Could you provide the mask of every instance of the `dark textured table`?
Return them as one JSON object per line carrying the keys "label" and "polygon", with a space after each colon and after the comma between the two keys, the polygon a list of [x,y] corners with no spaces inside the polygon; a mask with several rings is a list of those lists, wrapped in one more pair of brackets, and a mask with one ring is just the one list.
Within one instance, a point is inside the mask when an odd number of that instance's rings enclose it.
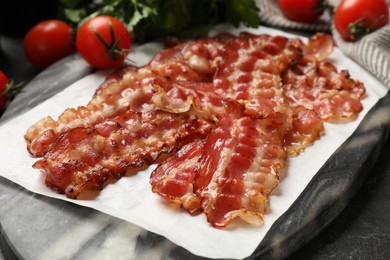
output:
{"label": "dark textured table", "polygon": [[[331,258],[340,259],[390,259],[390,156],[390,142],[386,138],[389,131],[386,127],[382,143],[375,149],[369,164],[362,165],[370,169],[367,176],[357,182],[354,187],[357,191],[351,199],[338,203],[338,210],[343,210],[332,222],[316,236],[312,239],[310,235],[306,237],[296,236],[300,241],[296,242],[297,246],[286,250],[286,254],[280,253],[280,257],[287,256],[292,259],[327,259]],[[44,249],[46,245],[32,240],[41,231],[33,225],[36,221],[34,216],[20,214],[21,210],[8,209],[0,203],[0,241],[1,249],[0,258],[11,259],[33,259],[36,251]],[[36,208],[45,207],[45,204],[55,205],[67,213],[67,221],[82,222],[85,218],[95,222],[97,218],[104,224],[107,220],[89,209],[77,206],[77,213],[74,212],[75,206],[65,202],[60,202],[31,193],[1,177],[0,184],[0,202],[12,200],[20,207],[31,208],[31,203],[36,203]],[[40,72],[28,64],[22,52],[22,39],[3,36],[1,40],[2,51],[0,55],[0,69],[17,82],[29,82]],[[159,236],[146,232],[135,236],[136,245],[132,255],[127,255],[126,259],[159,259],[164,257],[158,255],[154,249],[153,254],[148,254],[148,248],[158,247],[171,249],[169,254],[163,259],[186,259],[195,257],[182,250],[174,248],[169,242],[163,241]],[[80,250],[73,255],[83,259],[91,248],[98,247],[104,240],[105,232],[118,232],[123,224],[121,221],[114,221],[97,234],[94,240],[88,240],[84,251]],[[79,64],[81,69],[79,75],[72,75],[76,77],[81,77],[89,72],[89,68]],[[138,233],[137,227],[126,226],[122,227]],[[59,219],[57,224],[61,227],[69,224]],[[20,230],[29,222],[31,222],[31,228]],[[59,217],[50,213],[44,217]],[[50,241],[50,237],[45,237],[43,241]],[[12,115],[13,111],[11,110],[5,114]],[[72,62],[79,62],[71,57]],[[16,223],[11,227],[9,223]],[[296,248],[299,249],[292,253]]]}

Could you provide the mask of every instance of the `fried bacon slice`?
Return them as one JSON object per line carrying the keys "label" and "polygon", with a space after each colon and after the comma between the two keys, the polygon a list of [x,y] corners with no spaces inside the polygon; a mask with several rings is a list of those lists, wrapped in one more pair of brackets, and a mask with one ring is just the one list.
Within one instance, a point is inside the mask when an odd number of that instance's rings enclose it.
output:
{"label": "fried bacon slice", "polygon": [[240,36],[227,42],[223,53],[217,63],[217,70],[213,80],[216,91],[222,98],[228,98],[236,100],[245,106],[248,115],[260,117],[266,117],[277,112],[285,113],[285,107],[281,101],[284,99],[280,75],[285,70],[286,70],[291,62],[301,57],[301,51],[297,48],[285,37],[280,36],[272,37],[268,35],[255,36],[247,33],[242,33]]}
{"label": "fried bacon slice", "polygon": [[293,65],[282,75],[282,79],[284,91],[289,106],[293,111],[293,126],[285,138],[286,142],[286,146],[290,155],[297,155],[303,151],[324,133],[323,121],[354,120],[359,113],[363,109],[361,101],[365,95],[365,88],[361,82],[350,78],[348,71],[338,71],[336,67],[331,63],[327,61],[321,61],[302,59],[300,62]]}
{"label": "fried bacon slice", "polygon": [[153,69],[157,70],[162,75],[174,81],[178,80],[180,81],[184,80],[197,81],[211,81],[216,68],[216,63],[219,59],[225,48],[224,44],[217,38],[205,38],[191,41],[185,41],[170,48],[163,50],[159,53],[151,60],[150,65]]}
{"label": "fried bacon slice", "polygon": [[324,127],[323,122],[319,116],[313,111],[302,107],[298,107],[293,110],[292,125],[290,129],[284,137],[284,146],[290,156],[294,156],[298,155],[305,150],[305,148],[309,146],[315,142],[324,132]]}
{"label": "fried bacon slice", "polygon": [[161,111],[152,111],[142,112],[131,111],[114,119],[103,123],[94,128],[84,127],[73,128],[63,133],[57,138],[49,152],[40,160],[35,163],[33,167],[46,172],[45,184],[60,193],[65,193],[68,198],[77,198],[81,191],[87,187],[102,188],[104,183],[110,178],[119,178],[125,175],[128,169],[132,167],[140,167],[144,164],[150,165],[163,153],[169,153],[180,148],[185,144],[197,138],[205,138],[213,127],[211,123],[188,113],[184,114],[174,114]]}
{"label": "fried bacon slice", "polygon": [[283,74],[283,85],[285,90],[285,94],[289,101],[291,107],[301,106],[313,111],[323,120],[354,119],[362,109],[361,99],[365,97],[365,89],[362,82],[352,79],[347,71],[338,71],[336,67],[328,61],[318,62],[320,61],[302,59],[301,61],[293,66]]}
{"label": "fried bacon slice", "polygon": [[203,148],[206,140],[202,140],[197,140],[184,146],[173,156],[164,161],[164,163],[160,164],[152,173],[150,179],[150,183],[152,187],[152,191],[172,202],[184,208],[193,215],[201,212],[200,207],[200,198],[194,193],[193,184],[197,169],[200,165],[198,163],[201,157]]}
{"label": "fried bacon slice", "polygon": [[198,173],[195,177],[194,188],[201,200],[201,207],[209,222],[216,227],[225,227],[237,216],[251,224],[260,224],[263,220],[263,215],[267,210],[268,196],[278,183],[278,169],[285,167],[287,155],[283,148],[282,138],[267,127],[267,119],[260,120],[249,117],[244,117],[233,121],[229,118],[220,122],[219,126],[208,136],[200,163]]}
{"label": "fried bacon slice", "polygon": [[268,197],[271,192],[278,184],[278,169],[285,167],[287,155],[283,147],[283,140],[277,132],[270,129],[268,119],[256,119],[252,117],[245,116],[237,119],[230,117],[225,117],[220,120],[217,127],[208,135],[206,142],[198,141],[185,146],[176,156],[159,165],[152,174],[150,181],[155,192],[188,210],[192,215],[203,211],[207,216],[208,221],[215,227],[224,228],[233,220],[238,217],[252,224],[260,224],[263,220],[263,214],[267,211]]}
{"label": "fried bacon slice", "polygon": [[153,73],[150,69],[144,68],[128,67],[128,68],[118,71],[112,75],[99,87],[91,101],[85,106],[81,106],[77,108],[68,108],[59,116],[57,122],[50,117],[46,117],[39,121],[28,129],[25,135],[27,142],[27,148],[32,155],[40,157],[49,151],[51,143],[62,133],[70,129],[78,127],[91,127],[106,120],[114,117],[131,109],[138,111],[151,109],[150,100],[155,91],[153,87],[154,82],[157,81],[158,76]]}

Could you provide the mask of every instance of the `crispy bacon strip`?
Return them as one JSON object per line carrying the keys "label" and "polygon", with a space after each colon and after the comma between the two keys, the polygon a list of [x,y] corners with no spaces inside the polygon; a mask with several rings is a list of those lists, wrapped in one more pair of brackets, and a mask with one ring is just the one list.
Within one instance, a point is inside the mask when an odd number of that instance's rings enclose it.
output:
{"label": "crispy bacon strip", "polygon": [[[155,92],[153,85],[158,77],[150,70],[146,68],[141,68],[129,67],[110,76],[99,88],[90,102],[85,106],[81,106],[76,109],[72,108],[68,108],[60,115],[57,121],[53,120],[50,116],[45,118],[30,127],[25,134],[25,138],[27,141],[27,147],[30,153],[35,156],[43,156],[50,148],[50,144],[62,133],[70,129],[78,127],[91,127],[106,120],[125,112],[130,108],[134,110],[139,111],[150,109],[150,99]],[[46,131],[50,131],[49,137],[47,137]]]}
{"label": "crispy bacon strip", "polygon": [[199,160],[201,156],[205,141],[206,140],[197,140],[184,146],[174,156],[169,158],[157,167],[152,173],[150,179],[150,183],[152,187],[152,191],[156,193],[170,201],[175,203],[189,211],[192,214],[196,214],[200,213],[200,199],[195,193],[194,195],[193,185]]}
{"label": "crispy bacon strip", "polygon": [[361,82],[350,78],[348,71],[338,71],[336,67],[331,63],[326,61],[324,62],[313,61],[302,59],[299,63],[291,67],[283,76],[283,83],[286,95],[289,101],[290,107],[296,107],[301,106],[313,111],[323,120],[342,119],[354,119],[362,109],[362,105],[360,101],[365,95],[365,88]]}
{"label": "crispy bacon strip", "polygon": [[163,88],[159,89],[156,94],[152,97],[152,101],[157,108],[166,111],[174,113],[179,113],[187,109],[192,106],[200,112],[206,118],[211,121],[217,121],[218,116],[226,113],[226,104],[230,102],[222,98],[214,92],[213,83],[205,82],[181,81],[177,81]]}
{"label": "crispy bacon strip", "polygon": [[151,164],[163,153],[170,153],[174,150],[195,139],[205,137],[214,126],[209,122],[190,114],[173,114],[160,111],[150,111],[142,113],[131,111],[111,121],[106,122],[96,128],[80,127],[71,129],[58,136],[51,150],[40,160],[34,164],[34,168],[41,169],[47,173],[45,183],[60,193],[65,193],[67,197],[75,198],[87,187],[93,187],[102,188],[104,183],[111,177],[119,178],[124,175],[130,167],[140,167],[144,164]]}
{"label": "crispy bacon strip", "polygon": [[310,38],[309,39],[307,44],[303,45],[302,44],[303,54],[306,59],[321,61],[323,61],[333,52],[334,46],[334,41],[332,36],[328,34],[322,33],[316,33],[315,35]]}
{"label": "crispy bacon strip", "polygon": [[324,133],[324,129],[323,122],[317,114],[311,110],[301,107],[297,107],[294,111],[292,119],[292,127],[287,133],[284,138],[284,146],[290,156],[294,156],[298,155],[305,150],[305,148],[309,146],[315,142]]}
{"label": "crispy bacon strip", "polygon": [[267,211],[268,197],[270,193],[278,184],[278,169],[285,167],[287,155],[283,148],[283,142],[278,134],[268,129],[268,121],[247,117],[241,117],[237,119],[226,117],[219,121],[219,126],[209,134],[205,143],[198,141],[185,146],[178,154],[160,165],[152,174],[151,181],[153,191],[178,204],[193,214],[203,211],[207,216],[209,222],[214,226],[220,228],[226,227],[232,221],[238,217],[252,224],[260,224],[263,220],[263,214]]}
{"label": "crispy bacon strip", "polygon": [[198,172],[194,184],[194,189],[202,201],[201,207],[207,216],[208,221],[214,226],[221,228],[225,227],[233,220],[238,217],[251,224],[260,224],[263,220],[263,215],[267,210],[268,196],[278,183],[278,169],[286,167],[286,154],[283,148],[283,143],[280,136],[268,131],[266,119],[260,120],[248,117],[244,117],[233,121],[229,118],[220,122],[219,126],[208,136]]}
{"label": "crispy bacon strip", "polygon": [[175,46],[164,50],[159,53],[151,60],[150,65],[152,68],[158,70],[163,76],[167,77],[171,80],[209,81],[211,80],[211,78],[215,71],[216,62],[219,58],[225,46],[220,42],[218,38],[205,38],[198,40],[186,41]]}
{"label": "crispy bacon strip", "polygon": [[217,65],[217,70],[214,77],[214,83],[216,91],[221,97],[234,99],[246,106],[247,114],[264,118],[277,112],[284,113],[286,108],[281,100],[284,99],[280,75],[289,65],[293,61],[301,57],[301,53],[286,37],[272,37],[268,35],[255,36],[248,34],[241,34],[238,38],[230,40],[226,45],[223,53]]}

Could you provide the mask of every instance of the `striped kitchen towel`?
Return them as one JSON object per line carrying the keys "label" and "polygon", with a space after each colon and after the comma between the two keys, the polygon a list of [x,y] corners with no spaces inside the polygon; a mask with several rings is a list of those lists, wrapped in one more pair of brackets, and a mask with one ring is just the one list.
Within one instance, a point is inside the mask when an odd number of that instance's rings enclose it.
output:
{"label": "striped kitchen towel", "polygon": [[279,8],[277,0],[257,0],[256,3],[259,8],[261,22],[265,25],[272,27],[283,29],[290,29],[300,31],[298,30],[307,31],[330,31],[330,18],[329,14],[325,13],[316,23],[302,23],[289,20],[285,18]]}
{"label": "striped kitchen towel", "polygon": [[332,34],[337,45],[343,52],[345,54],[357,62],[368,71],[369,71],[386,85],[386,87],[390,89],[390,24],[364,37],[356,42],[347,42],[342,39],[339,33],[335,29],[332,25]]}
{"label": "striped kitchen towel", "polygon": [[[327,11],[316,23],[308,24],[291,21],[284,17],[279,8],[277,0],[258,0],[257,4],[260,10],[260,18],[262,23],[268,26],[288,30],[311,32],[320,31],[331,32],[334,38],[336,44],[344,54],[357,62],[368,71],[370,72],[386,85],[386,87],[390,89],[390,24],[370,34],[355,42],[347,42],[342,39],[340,35],[335,29],[332,17]],[[338,3],[338,1],[330,1],[330,4],[335,7]]]}

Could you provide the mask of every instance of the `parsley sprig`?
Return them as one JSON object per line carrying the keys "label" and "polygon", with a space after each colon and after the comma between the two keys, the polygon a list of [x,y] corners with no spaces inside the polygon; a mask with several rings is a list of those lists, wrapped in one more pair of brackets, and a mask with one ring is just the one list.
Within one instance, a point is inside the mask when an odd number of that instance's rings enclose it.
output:
{"label": "parsley sprig", "polygon": [[73,24],[75,28],[86,19],[92,17],[99,15],[110,15],[115,17],[124,22],[131,33],[134,41],[140,43],[167,36],[192,37],[201,37],[206,35],[213,26],[219,23],[226,22],[237,25],[241,22],[250,27],[257,27],[260,23],[257,6],[253,0],[102,0],[98,1],[94,0],[60,0],[59,16],[61,19]]}

